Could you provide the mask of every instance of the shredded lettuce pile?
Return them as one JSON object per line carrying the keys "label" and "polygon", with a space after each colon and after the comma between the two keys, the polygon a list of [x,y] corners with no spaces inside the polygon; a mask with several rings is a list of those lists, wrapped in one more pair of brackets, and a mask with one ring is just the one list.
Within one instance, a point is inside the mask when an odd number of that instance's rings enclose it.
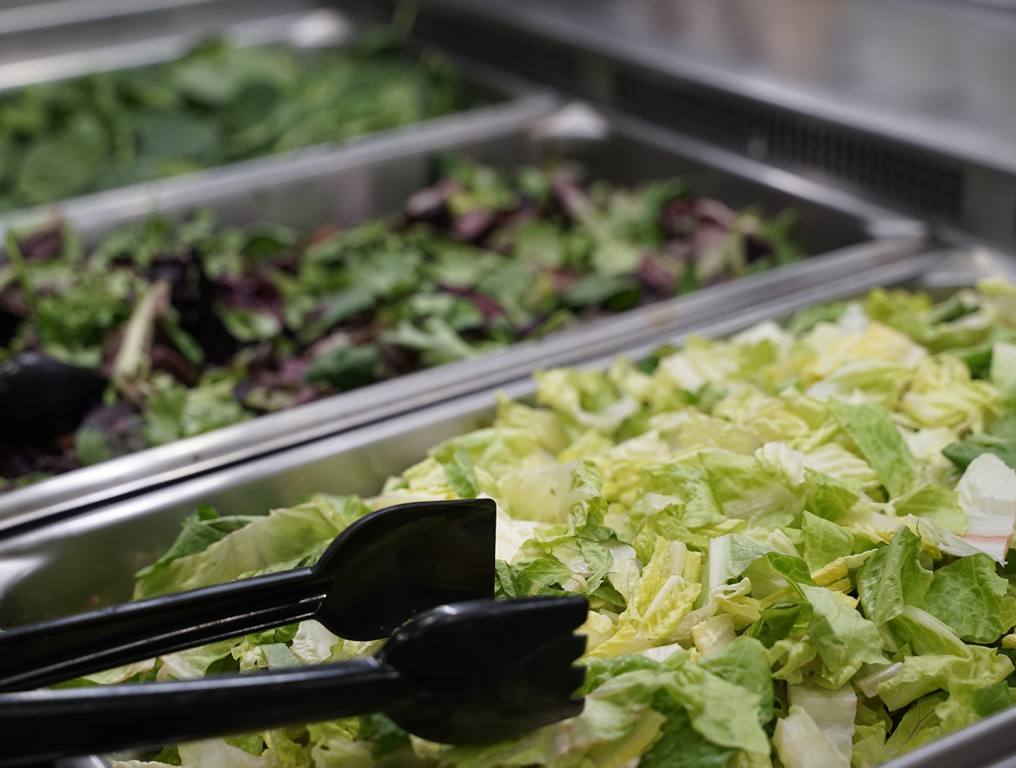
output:
{"label": "shredded lettuce pile", "polygon": [[[725,340],[692,339],[638,364],[619,358],[607,371],[563,369],[539,373],[536,405],[502,399],[492,425],[443,443],[369,500],[324,496],[259,517],[219,517],[207,509],[192,516],[172,550],[138,575],[136,596],[156,595],[311,562],[338,531],[368,510],[411,500],[488,496],[498,502],[497,585],[499,596],[581,594],[590,600],[584,714],[513,741],[486,747],[449,747],[411,738],[382,716],[357,718],[168,748],[148,762],[119,761],[119,768],[182,766],[559,766],[583,768],[872,766],[891,759],[1014,703],[1016,572],[1007,562],[1016,511],[1016,286],[990,280],[936,304],[925,294],[877,290],[862,300],[803,311],[784,327],[768,322]],[[194,677],[216,672],[323,662],[372,652],[377,644],[342,641],[312,621],[96,675],[79,683]]]}

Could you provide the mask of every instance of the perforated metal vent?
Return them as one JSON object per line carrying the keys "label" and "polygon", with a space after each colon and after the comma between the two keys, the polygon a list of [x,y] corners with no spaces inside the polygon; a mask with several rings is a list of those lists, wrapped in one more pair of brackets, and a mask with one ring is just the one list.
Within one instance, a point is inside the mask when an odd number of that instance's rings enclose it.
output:
{"label": "perforated metal vent", "polygon": [[478,26],[476,22],[461,19],[457,17],[422,12],[416,22],[416,32],[422,39],[539,82],[574,90],[579,82],[580,67],[578,57],[574,52],[528,35],[524,35],[492,25]]}
{"label": "perforated metal vent", "polygon": [[466,15],[449,13],[437,8],[422,8],[416,22],[416,32],[424,40],[544,84],[549,85],[767,163],[824,180],[929,218],[956,221],[963,218],[966,177],[961,170],[934,156],[863,132],[722,91],[704,84],[665,77],[567,44]]}
{"label": "perforated metal vent", "polygon": [[963,196],[963,178],[961,173],[928,157],[882,140],[791,112],[689,83],[653,81],[652,76],[628,71],[614,71],[613,103],[616,108],[763,161],[841,182],[908,208],[937,216],[955,218],[960,215]]}

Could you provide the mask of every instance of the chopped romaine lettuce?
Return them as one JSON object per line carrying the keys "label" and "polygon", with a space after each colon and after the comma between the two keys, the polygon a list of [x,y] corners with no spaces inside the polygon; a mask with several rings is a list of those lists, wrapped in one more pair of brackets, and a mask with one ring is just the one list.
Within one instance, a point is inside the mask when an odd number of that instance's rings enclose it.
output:
{"label": "chopped romaine lettuce", "polygon": [[[619,361],[606,372],[559,370],[539,374],[536,404],[500,400],[493,424],[443,443],[368,500],[323,497],[261,517],[218,517],[204,509],[188,521],[172,550],[138,575],[137,595],[162,593],[311,561],[333,534],[370,509],[410,499],[487,495],[498,501],[496,573],[498,596],[581,594],[589,598],[584,714],[503,744],[454,748],[409,738],[382,716],[276,730],[168,750],[162,757],[174,765],[214,759],[230,765],[483,767],[508,766],[626,767],[873,766],[973,722],[1013,702],[1011,653],[1016,646],[1016,568],[1004,565],[1016,518],[1016,474],[990,449],[970,457],[961,476],[940,453],[976,440],[974,430],[1009,434],[1004,350],[990,380],[976,375],[955,351],[1014,323],[998,285],[939,305],[912,294],[873,294],[867,302],[809,314],[791,333],[768,324],[724,341],[696,340],[643,369]],[[371,653],[378,645],[341,640],[311,621],[89,677],[79,684],[190,677],[219,671],[322,662]],[[858,374],[889,363],[893,374],[876,380]]]}

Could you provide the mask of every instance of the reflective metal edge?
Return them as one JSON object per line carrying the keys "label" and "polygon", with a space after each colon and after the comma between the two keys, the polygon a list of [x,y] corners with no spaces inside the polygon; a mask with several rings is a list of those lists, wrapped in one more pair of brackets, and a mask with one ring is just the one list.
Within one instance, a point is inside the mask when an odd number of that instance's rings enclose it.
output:
{"label": "reflective metal edge", "polygon": [[161,12],[177,13],[208,8],[250,5],[250,0],[232,3],[227,0],[38,0],[34,2],[24,1],[8,6],[0,6],[0,19],[2,34],[25,34],[35,30],[77,25],[98,21],[107,22],[133,16],[145,16],[151,18]]}
{"label": "reflective metal edge", "polygon": [[927,768],[931,766],[947,766],[951,768],[1014,768],[1016,764],[1016,707],[1010,707],[961,730],[929,743],[903,756],[884,764],[884,768]]}
{"label": "reflective metal edge", "polygon": [[[181,57],[197,43],[210,37],[221,37],[240,47],[283,45],[302,52],[347,46],[368,30],[387,23],[390,16],[369,14],[353,7],[338,8],[324,0],[155,0],[154,7],[128,7],[112,18],[98,16],[91,27],[84,27],[72,18],[33,31],[19,32],[17,22],[7,15],[45,16],[44,7],[24,6],[5,12],[0,8],[0,93],[50,82],[168,62]],[[461,65],[464,80],[506,98],[544,90],[546,87],[449,51],[447,57]],[[426,47],[426,41],[410,40],[406,47],[413,52]],[[45,5],[78,7],[79,0],[60,0]],[[38,36],[56,37],[61,44],[48,48]],[[92,5],[120,5],[117,1],[96,0]],[[134,18],[134,25],[125,25],[119,16]],[[28,55],[20,55],[14,45],[22,46]]]}
{"label": "reflective metal edge", "polygon": [[[626,137],[649,143],[653,149],[688,158],[801,200],[817,199],[816,204],[864,222],[868,230],[887,236],[771,271],[719,285],[501,351],[420,372],[251,421],[70,472],[0,496],[0,535],[16,527],[71,513],[382,419],[473,392],[526,374],[536,368],[569,363],[594,354],[603,354],[728,313],[736,313],[764,298],[774,298],[912,256],[924,243],[922,226],[838,193],[826,193],[820,186],[739,158],[734,162],[705,147],[635,121],[616,118],[610,127]],[[288,162],[253,161],[245,173],[238,170],[211,175],[199,186],[183,179],[160,183],[161,194],[154,198],[121,190],[66,206],[63,213],[71,222],[102,221],[105,226],[135,219],[156,207],[162,210],[226,199],[234,192],[314,173],[365,166],[375,160],[414,155],[511,134],[528,127],[535,131],[567,131],[568,110],[552,113],[550,98],[533,96],[522,105],[494,107],[481,116],[458,117],[329,152],[314,151]]]}
{"label": "reflective metal edge", "polygon": [[[154,51],[139,50],[136,45],[140,40],[159,41],[172,36],[202,37],[217,34],[224,28],[241,29],[279,18],[281,28],[274,31],[274,39],[280,40],[287,27],[285,17],[292,19],[321,9],[335,17],[345,17],[346,8],[341,12],[325,0],[38,0],[0,8],[0,83],[6,84],[8,76],[18,77],[12,65],[52,58],[54,65],[77,63],[85,70],[104,67],[102,63],[80,57],[83,51],[107,51],[129,63],[132,57],[137,57],[135,64],[155,60],[165,48],[158,42]],[[65,73],[72,76],[75,69],[64,66]],[[115,53],[116,46],[124,46],[124,51]]]}
{"label": "reflective metal edge", "polygon": [[[518,399],[532,396],[535,384],[528,378],[448,403],[424,409],[402,418],[385,421],[206,476],[26,532],[12,540],[0,540],[0,587],[6,594],[18,578],[47,562],[46,546],[74,540],[76,535],[110,529],[130,518],[169,515],[179,520],[178,509],[215,501],[215,496],[252,484],[303,472],[302,483],[328,476],[336,493],[335,469],[319,466],[307,476],[306,471],[311,464],[340,463],[340,458],[361,458],[350,462],[376,477],[394,474],[422,456],[428,446],[491,418],[497,391]],[[784,318],[795,311],[818,303],[848,298],[877,286],[912,285],[928,288],[955,289],[990,275],[1016,276],[1016,261],[982,249],[950,248],[928,253],[822,284],[781,299],[760,304],[735,317],[714,320],[672,336],[664,334],[627,352],[635,360],[665,342],[678,342],[692,334],[707,337],[725,336],[766,320]],[[998,762],[1012,751],[999,736],[1007,732],[1016,734],[1016,707],[886,764],[886,768],[917,768],[947,764],[956,768],[1008,768],[1010,762]],[[63,761],[60,768],[108,768],[108,763],[98,756]],[[583,361],[582,367],[605,368],[615,355]],[[349,478],[347,492],[363,492],[361,478]],[[250,509],[219,508],[224,514],[251,513]],[[288,492],[302,496],[307,491],[290,487]]]}

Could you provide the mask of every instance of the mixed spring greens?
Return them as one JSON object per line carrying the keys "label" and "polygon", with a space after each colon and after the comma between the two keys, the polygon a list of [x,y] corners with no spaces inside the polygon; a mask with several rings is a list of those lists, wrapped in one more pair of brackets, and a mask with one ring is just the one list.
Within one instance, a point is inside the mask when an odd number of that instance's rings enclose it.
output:
{"label": "mixed spring greens", "polygon": [[393,50],[394,34],[380,29],[349,50],[302,54],[286,47],[239,48],[215,41],[202,45],[180,59],[150,67],[94,74],[81,78],[31,86],[0,96],[0,211],[42,204],[78,195],[318,144],[343,141],[355,136],[417,122],[461,108],[466,99],[463,86],[447,62],[430,54],[414,62]]}
{"label": "mixed spring greens", "polygon": [[[137,576],[136,597],[159,595],[313,561],[336,533],[372,508],[418,499],[490,496],[498,501],[497,584],[501,596],[581,594],[590,600],[584,714],[514,741],[488,747],[447,747],[412,739],[382,716],[348,719],[169,748],[148,762],[119,761],[118,768],[182,766],[456,766],[563,766],[574,768],[875,766],[1014,703],[1016,572],[1007,560],[1016,514],[1016,429],[1016,285],[991,280],[935,305],[925,294],[876,290],[863,300],[801,312],[785,328],[768,322],[721,341],[695,339],[637,364],[620,358],[607,371],[558,369],[538,374],[537,405],[501,400],[493,425],[442,443],[371,499],[322,495],[262,517],[220,517],[206,508],[189,519],[173,548]],[[377,644],[344,641],[312,621],[176,654],[82,680],[79,684],[174,678],[342,659],[371,652]]]}
{"label": "mixed spring greens", "polygon": [[20,440],[8,429],[0,440],[0,478],[18,484],[207,431],[419,369],[466,358],[613,312],[617,312],[798,258],[791,213],[772,217],[734,211],[717,201],[693,195],[679,180],[662,181],[632,188],[579,180],[576,169],[525,169],[512,176],[457,158],[440,182],[410,197],[403,214],[342,230],[326,226],[307,236],[277,225],[221,230],[205,215],[175,227],[158,218],[115,231],[86,253],[72,231],[57,227],[7,245],[7,262],[0,262],[0,362],[31,352],[101,372],[109,384],[104,400],[87,402],[55,424],[56,410],[15,403],[12,410],[35,413],[31,434]]}

